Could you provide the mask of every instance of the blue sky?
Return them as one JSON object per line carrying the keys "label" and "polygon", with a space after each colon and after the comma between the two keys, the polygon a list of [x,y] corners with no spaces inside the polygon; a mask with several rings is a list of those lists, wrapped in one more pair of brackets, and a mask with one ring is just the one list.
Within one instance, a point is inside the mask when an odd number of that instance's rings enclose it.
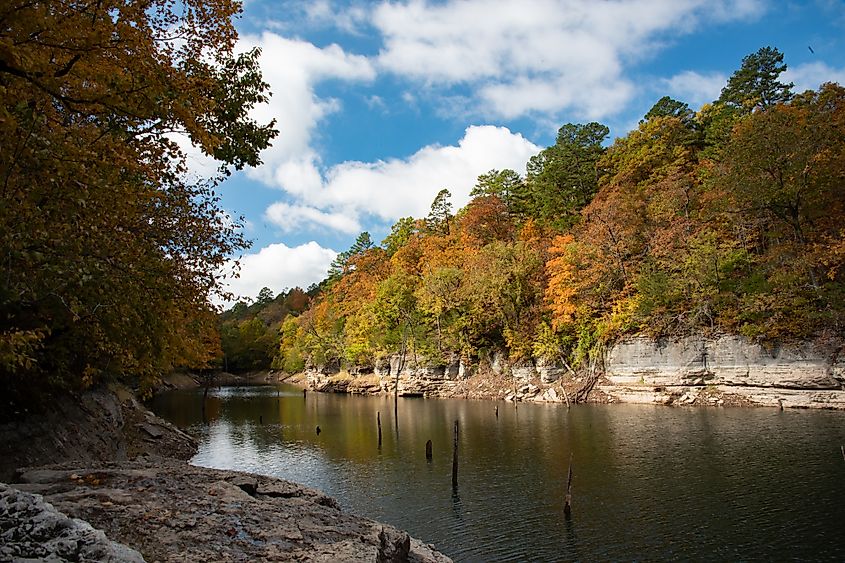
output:
{"label": "blue sky", "polygon": [[[446,186],[457,209],[465,204],[476,177],[491,169],[511,168],[523,174],[529,157],[554,142],[556,131],[564,123],[602,122],[610,127],[612,137],[626,134],[659,97],[667,94],[696,108],[714,99],[744,56],[764,46],[777,47],[784,55],[797,92],[830,81],[845,83],[845,0],[795,2],[766,0],[574,0],[365,2],[246,0],[242,17],[237,22],[241,48],[261,47],[261,67],[274,95],[269,104],[255,110],[257,119],[276,118],[280,134],[273,146],[262,154],[263,166],[234,174],[222,187],[222,203],[231,216],[243,216],[253,247],[242,256],[240,277],[229,288],[238,296],[254,297],[264,285],[276,292],[322,280],[335,252],[345,250],[364,229],[380,242],[397,218],[424,215],[437,192]],[[210,164],[188,148],[190,163],[199,174],[209,170]]]}

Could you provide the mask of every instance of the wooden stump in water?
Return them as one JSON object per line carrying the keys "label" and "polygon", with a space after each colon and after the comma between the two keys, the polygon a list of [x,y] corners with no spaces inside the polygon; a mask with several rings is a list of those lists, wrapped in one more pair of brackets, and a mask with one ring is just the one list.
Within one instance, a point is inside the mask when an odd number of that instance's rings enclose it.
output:
{"label": "wooden stump in water", "polygon": [[382,431],[380,417],[380,412],[381,411],[377,412],[377,416],[378,438],[378,448],[382,448]]}
{"label": "wooden stump in water", "polygon": [[432,441],[429,439],[426,443],[426,460],[431,461],[433,457],[432,446]]}
{"label": "wooden stump in water", "polygon": [[571,499],[572,471],[572,453],[571,453],[568,473],[568,477],[567,486],[564,503],[564,514],[567,519],[571,518]]}
{"label": "wooden stump in water", "polygon": [[263,417],[261,414],[259,417],[259,424],[262,424],[263,426]]}
{"label": "wooden stump in water", "polygon": [[459,433],[459,424],[458,420],[455,420],[454,429],[453,461],[452,468],[452,485],[455,490],[458,484],[458,455]]}
{"label": "wooden stump in water", "polygon": [[316,434],[319,436],[321,432],[321,429],[319,425],[316,428]]}
{"label": "wooden stump in water", "polygon": [[495,415],[497,419],[499,414],[498,410],[498,406],[496,406],[495,409]]}

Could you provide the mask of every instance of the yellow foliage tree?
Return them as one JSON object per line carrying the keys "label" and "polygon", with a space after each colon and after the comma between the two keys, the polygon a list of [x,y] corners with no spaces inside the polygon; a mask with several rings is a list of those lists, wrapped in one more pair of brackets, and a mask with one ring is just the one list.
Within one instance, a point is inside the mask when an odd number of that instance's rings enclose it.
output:
{"label": "yellow foliage tree", "polygon": [[[208,297],[219,289],[221,269],[229,255],[245,247],[245,241],[222,211],[214,188],[229,168],[259,164],[258,152],[277,134],[272,125],[258,124],[247,116],[251,108],[268,97],[258,69],[257,52],[234,53],[236,34],[232,21],[241,7],[232,0],[53,2],[6,1],[0,8],[0,246],[0,347],[11,360],[0,363],[2,385],[14,394],[50,381],[72,389],[108,376],[150,379],[180,363],[205,363],[214,338],[208,338]],[[197,182],[188,180],[185,156],[172,137],[179,132],[221,163],[221,176]]]}

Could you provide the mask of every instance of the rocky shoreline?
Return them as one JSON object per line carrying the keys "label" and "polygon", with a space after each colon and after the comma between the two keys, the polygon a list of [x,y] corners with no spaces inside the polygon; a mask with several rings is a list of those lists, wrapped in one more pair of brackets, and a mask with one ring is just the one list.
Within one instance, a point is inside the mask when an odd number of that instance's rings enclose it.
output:
{"label": "rocky shoreline", "polygon": [[439,563],[451,560],[431,547],[388,525],[343,512],[335,500],[318,491],[276,478],[191,466],[186,461],[197,451],[194,439],[143,408],[128,389],[116,388],[85,392],[81,397],[57,399],[52,410],[0,425],[1,468],[0,489],[0,561],[288,561],[402,561]]}
{"label": "rocky shoreline", "polygon": [[480,366],[466,366],[458,360],[448,365],[417,364],[392,357],[370,369],[339,370],[317,365],[297,377],[303,385],[318,391],[367,394],[392,393],[398,389],[398,395],[559,403],[579,400],[596,403],[634,403],[682,406],[757,406],[845,410],[845,363],[840,357],[841,344],[817,342],[768,347],[737,336],[722,336],[689,338],[672,341],[636,337],[620,341],[606,351],[595,374],[576,373],[563,364],[523,362],[513,365],[500,355],[494,355]]}
{"label": "rocky shoreline", "polygon": [[[195,467],[176,460],[139,459],[134,461],[80,465],[69,463],[21,471],[18,483],[4,489],[0,505],[0,526],[4,541],[0,559],[50,558],[44,547],[56,546],[52,553],[75,553],[69,544],[87,545],[77,538],[88,531],[86,523],[105,534],[98,544],[104,556],[95,560],[125,561],[308,561],[321,562],[398,561],[442,563],[451,560],[431,547],[392,527],[343,512],[335,500],[315,490],[278,479],[244,473]],[[46,518],[32,508],[39,498],[80,525],[82,532],[71,533],[68,525],[27,526],[27,521],[43,522]],[[21,512],[35,513],[11,526],[14,505]],[[16,491],[14,502],[8,498],[14,490],[37,495],[26,499]],[[44,537],[51,530],[58,539]],[[139,559],[128,557],[137,552]],[[66,555],[64,560],[77,560]]]}

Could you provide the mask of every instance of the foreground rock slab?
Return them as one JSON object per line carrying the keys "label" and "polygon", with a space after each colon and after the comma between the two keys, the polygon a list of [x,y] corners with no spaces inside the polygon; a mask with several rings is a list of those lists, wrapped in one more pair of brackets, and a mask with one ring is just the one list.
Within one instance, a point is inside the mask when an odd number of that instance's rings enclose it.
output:
{"label": "foreground rock slab", "polygon": [[69,518],[44,501],[40,496],[24,492],[0,483],[0,561],[91,561],[125,563],[139,563],[144,561],[140,553],[123,545],[110,541],[102,531],[94,529],[88,522]]}
{"label": "foreground rock slab", "polygon": [[342,512],[335,500],[315,490],[282,480],[243,473],[195,467],[179,461],[141,460],[130,462],[102,463],[81,468],[69,463],[22,471],[15,488],[40,495],[62,513],[88,522],[114,540],[138,550],[147,561],[373,561],[449,562],[449,558],[395,528]]}

